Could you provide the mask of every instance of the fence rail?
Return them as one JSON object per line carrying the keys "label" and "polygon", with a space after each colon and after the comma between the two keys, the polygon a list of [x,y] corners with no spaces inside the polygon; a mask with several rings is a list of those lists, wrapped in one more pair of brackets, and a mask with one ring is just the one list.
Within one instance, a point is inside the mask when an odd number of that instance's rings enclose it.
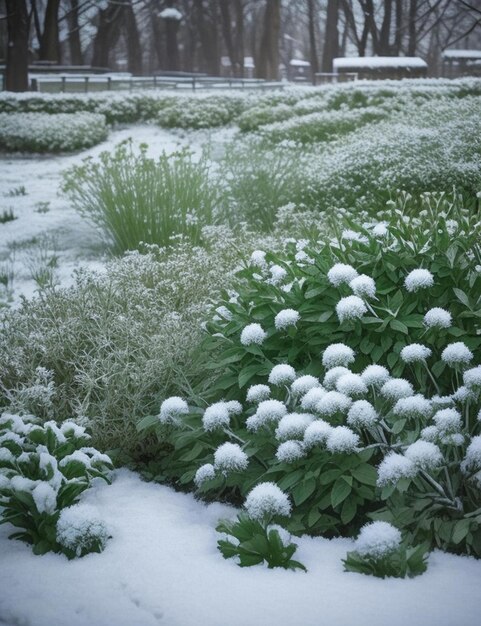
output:
{"label": "fence rail", "polygon": [[162,76],[140,77],[119,77],[100,75],[37,75],[31,76],[31,91],[71,93],[75,92],[110,91],[124,90],[133,91],[137,89],[189,89],[194,91],[201,89],[223,89],[227,88],[240,89],[282,89],[285,84],[277,81],[267,81],[260,79],[214,77],[204,76]]}

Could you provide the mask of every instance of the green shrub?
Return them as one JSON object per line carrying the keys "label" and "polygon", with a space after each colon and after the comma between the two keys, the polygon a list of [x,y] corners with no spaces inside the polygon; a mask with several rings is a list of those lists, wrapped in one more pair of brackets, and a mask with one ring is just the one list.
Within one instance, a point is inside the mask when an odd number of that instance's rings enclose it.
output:
{"label": "green shrub", "polygon": [[157,160],[147,157],[147,146],[141,145],[137,154],[129,140],[118,145],[114,152],[102,152],[97,160],[86,158],[82,165],[74,166],[64,174],[63,190],[68,196],[79,213],[100,228],[116,254],[137,249],[140,243],[155,244],[166,246],[181,238],[187,238],[194,246],[201,242],[202,227],[213,223],[218,216],[220,198],[217,186],[208,176],[209,166],[205,156],[195,163],[191,154],[185,151],[168,155],[164,153]]}
{"label": "green shrub", "polygon": [[[0,489],[1,523],[9,523],[17,529],[10,537],[31,544],[35,554],[43,554],[49,551],[65,553],[71,558],[94,551],[101,552],[107,539],[107,533],[101,522],[96,522],[97,529],[93,533],[90,523],[90,537],[86,542],[81,523],[77,530],[76,539],[72,537],[72,528],[63,528],[60,521],[60,538],[58,524],[64,510],[77,503],[80,495],[90,486],[92,479],[99,478],[109,481],[108,475],[112,465],[109,457],[88,446],[90,438],[85,429],[70,421],[65,421],[60,428],[52,421],[42,425],[31,416],[25,417],[4,413],[0,418]],[[75,517],[75,509],[70,509],[70,518]]]}
{"label": "green shrub", "polygon": [[77,113],[73,114],[61,113],[57,114],[29,113],[1,113],[0,118],[0,150],[11,151],[36,152],[66,152],[88,148],[105,140],[108,134],[104,115],[89,113]]}
{"label": "green shrub", "polygon": [[162,397],[176,392],[191,397],[191,385],[210,384],[217,374],[216,369],[206,370],[199,348],[204,332],[201,326],[212,299],[217,300],[221,290],[233,280],[233,269],[244,254],[248,257],[256,243],[252,236],[235,237],[228,230],[215,227],[203,233],[209,249],[193,247],[186,242],[173,250],[150,247],[110,262],[102,274],[78,273],[72,288],[41,291],[37,299],[23,301],[17,309],[4,312],[1,319],[0,348],[0,403],[11,411],[36,414],[44,420],[63,420],[65,415],[88,420],[94,444],[102,450],[121,449],[134,457],[142,455],[149,444],[141,441],[134,427],[138,420],[156,409]]}

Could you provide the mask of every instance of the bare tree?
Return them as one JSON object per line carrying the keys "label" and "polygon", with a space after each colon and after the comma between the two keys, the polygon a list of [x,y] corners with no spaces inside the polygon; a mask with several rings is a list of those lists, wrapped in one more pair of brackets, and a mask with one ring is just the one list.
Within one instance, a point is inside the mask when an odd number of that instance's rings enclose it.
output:
{"label": "bare tree", "polygon": [[260,45],[256,57],[256,77],[263,78],[271,80],[277,80],[279,68],[279,45],[281,0],[266,0],[266,4],[264,13],[263,28]]}
{"label": "bare tree", "polygon": [[28,49],[29,27],[29,19],[26,0],[6,0],[7,28],[7,42],[6,65],[5,88],[9,91],[20,92],[28,90]]}
{"label": "bare tree", "polygon": [[61,58],[59,35],[59,14],[60,0],[48,0],[45,11],[43,30],[40,40],[39,55],[39,60],[50,61],[60,64]]}
{"label": "bare tree", "polygon": [[327,9],[326,26],[325,30],[324,45],[322,60],[322,72],[332,72],[333,59],[339,55],[339,34],[338,30],[339,10],[339,0],[328,0]]}
{"label": "bare tree", "polygon": [[316,29],[315,27],[317,15],[317,8],[315,0],[307,0],[308,18],[309,39],[310,45],[309,47],[310,51],[310,61],[312,81],[314,85],[316,81],[316,75],[319,69],[316,40]]}

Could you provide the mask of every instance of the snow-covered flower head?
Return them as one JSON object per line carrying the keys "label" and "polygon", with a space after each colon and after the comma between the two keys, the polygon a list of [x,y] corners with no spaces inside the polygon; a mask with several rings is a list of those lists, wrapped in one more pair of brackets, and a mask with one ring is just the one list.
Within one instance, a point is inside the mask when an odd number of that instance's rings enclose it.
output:
{"label": "snow-covered flower head", "polygon": [[434,442],[438,439],[439,435],[439,432],[436,426],[431,425],[433,426],[428,426],[422,429],[420,435],[421,438],[426,441],[430,442]]}
{"label": "snow-covered flower head", "polygon": [[338,379],[342,376],[351,373],[350,370],[342,366],[338,366],[328,370],[324,377],[323,382],[323,386],[328,390],[335,389]]}
{"label": "snow-covered flower head", "polygon": [[381,388],[390,378],[390,373],[385,367],[375,364],[366,367],[361,375],[362,380],[364,381],[366,385],[375,387],[376,388]]}
{"label": "snow-covered flower head", "polygon": [[238,444],[227,442],[217,448],[214,453],[214,467],[222,472],[237,471],[241,471],[246,469],[248,465],[248,457]]}
{"label": "snow-covered flower head", "polygon": [[466,402],[470,400],[476,400],[477,394],[474,389],[470,388],[466,386],[462,385],[451,395],[452,399],[457,402],[462,403]]}
{"label": "snow-covered flower head", "polygon": [[328,435],[326,442],[327,449],[332,453],[349,453],[354,451],[359,444],[359,436],[349,428],[345,426],[338,426],[333,428]]}
{"label": "snow-covered flower head", "polygon": [[380,391],[382,396],[389,400],[394,401],[414,395],[414,391],[412,386],[410,382],[404,379],[400,378],[396,378],[388,380],[382,387]]}
{"label": "snow-covered flower head", "polygon": [[225,403],[230,416],[233,415],[240,415],[242,412],[243,408],[240,402],[239,402],[235,400],[232,400]]}
{"label": "snow-covered flower head", "polygon": [[328,417],[333,416],[337,413],[346,413],[352,404],[352,400],[347,396],[336,391],[328,391],[316,405],[315,410],[320,414]]}
{"label": "snow-covered flower head", "polygon": [[428,310],[423,319],[424,325],[428,328],[447,328],[451,327],[452,323],[452,317],[450,313],[444,309],[439,307],[435,307],[429,310]]}
{"label": "snow-covered flower head", "polygon": [[230,414],[227,402],[218,402],[209,406],[205,411],[202,419],[204,430],[209,431],[216,430],[214,429],[228,427],[230,423]]}
{"label": "snow-covered flower head", "polygon": [[289,516],[291,511],[291,505],[288,497],[275,483],[269,482],[265,482],[259,484],[250,491],[246,498],[245,507],[250,518],[256,520],[261,520],[266,516]]}
{"label": "snow-covered flower head", "polygon": [[326,390],[321,387],[314,387],[308,391],[301,401],[301,407],[306,411],[314,411],[318,402],[322,397],[326,395]]}
{"label": "snow-covered flower head", "polygon": [[441,355],[441,359],[450,366],[463,365],[467,365],[473,358],[473,354],[466,345],[462,342],[455,342],[448,345],[443,351]]}
{"label": "snow-covered flower head", "polygon": [[339,392],[347,395],[351,397],[359,396],[367,393],[368,389],[366,385],[362,379],[360,375],[349,372],[340,376],[336,382],[336,388]]}
{"label": "snow-covered flower head", "polygon": [[341,366],[345,367],[355,361],[355,352],[349,347],[341,343],[336,343],[328,346],[324,351],[322,357],[322,365],[328,370],[337,366]]}
{"label": "snow-covered flower head", "polygon": [[266,252],[265,252],[261,250],[255,250],[251,255],[250,260],[250,264],[254,266],[256,266],[262,268],[266,267],[267,264],[266,259]]}
{"label": "snow-covered flower head", "polygon": [[461,465],[462,469],[466,473],[470,471],[477,471],[481,470],[481,435],[473,437],[466,451],[465,458]]}
{"label": "snow-covered flower head", "polygon": [[317,445],[325,444],[329,435],[333,428],[330,424],[321,419],[316,420],[309,425],[305,431],[304,436],[304,444],[309,447]]}
{"label": "snow-covered flower head", "polygon": [[401,544],[402,538],[401,532],[392,525],[384,521],[374,521],[363,526],[355,543],[355,549],[361,556],[369,556],[375,559],[380,559],[398,550]]}
{"label": "snow-covered flower head", "polygon": [[281,443],[278,448],[276,453],[276,457],[279,462],[292,463],[304,457],[305,455],[304,449],[302,444],[298,441],[294,440],[288,440],[288,441]]}
{"label": "snow-covered flower head", "polygon": [[277,422],[288,413],[285,405],[278,400],[266,400],[259,403],[255,416],[258,422],[258,426],[262,426],[268,423]]}
{"label": "snow-covered flower head", "polygon": [[405,363],[409,363],[420,362],[424,361],[431,356],[432,352],[430,348],[421,344],[417,343],[413,343],[404,347],[400,353],[401,358]]}
{"label": "snow-covered flower head", "polygon": [[358,276],[358,272],[351,266],[346,264],[336,263],[328,272],[327,277],[329,281],[333,286],[337,287],[343,284],[349,284],[352,280]]}
{"label": "snow-covered flower head", "polygon": [[281,282],[285,279],[287,275],[287,271],[280,265],[274,264],[269,269],[271,276],[269,282],[275,285],[279,284]]}
{"label": "snow-covered flower head", "polygon": [[281,385],[288,384],[292,383],[295,379],[296,375],[295,371],[293,367],[287,364],[280,364],[273,367],[270,373],[268,378],[268,382],[274,385]]}
{"label": "snow-covered flower head", "polygon": [[434,278],[431,272],[425,269],[415,269],[409,273],[405,280],[405,285],[406,289],[410,292],[415,292],[421,289],[429,288],[434,285]]}
{"label": "snow-covered flower head", "polygon": [[291,388],[291,392],[296,396],[304,395],[310,390],[314,388],[320,388],[321,386],[319,380],[315,377],[311,375],[303,375],[298,378],[292,383]]}
{"label": "snow-covered flower head", "polygon": [[446,408],[436,412],[433,417],[433,420],[437,430],[443,433],[452,432],[456,432],[460,430],[462,426],[462,417],[459,411],[453,408]]}
{"label": "snow-covered flower head", "polygon": [[229,321],[233,319],[233,315],[232,312],[225,306],[224,305],[217,307],[215,310],[218,316],[219,317],[224,319],[225,320]]}
{"label": "snow-covered flower head", "polygon": [[362,274],[350,281],[349,285],[355,295],[364,298],[374,298],[376,293],[376,288],[375,281],[371,277],[364,274]]}
{"label": "snow-covered flower head", "polygon": [[295,326],[298,321],[299,321],[300,317],[299,313],[295,310],[290,308],[281,310],[275,317],[275,328],[278,330],[282,330],[291,326]]}
{"label": "snow-covered flower head", "polygon": [[346,241],[353,242],[364,243],[368,243],[368,238],[361,233],[357,231],[350,229],[344,229],[341,234],[341,239]]}
{"label": "snow-covered flower head", "polygon": [[110,534],[105,522],[101,519],[97,510],[92,506],[85,504],[76,504],[62,510],[56,525],[56,538],[58,543],[65,548],[74,552],[78,557],[86,550],[90,550],[99,546],[104,548],[109,538]]}
{"label": "snow-covered flower head", "polygon": [[277,524],[268,525],[266,530],[268,535],[272,531],[276,531],[278,534],[281,542],[284,547],[288,547],[292,540],[290,533],[284,528]]}
{"label": "snow-covered flower head", "polygon": [[206,481],[215,478],[215,469],[213,465],[209,463],[207,463],[198,468],[194,478],[194,482],[198,488]]}
{"label": "snow-covered flower head", "polygon": [[372,232],[375,237],[386,237],[389,233],[386,222],[379,222],[372,228]]}
{"label": "snow-covered flower head", "polygon": [[358,319],[362,317],[367,312],[367,308],[363,300],[357,296],[352,295],[343,298],[336,304],[336,312],[340,322],[348,321]]}
{"label": "snow-covered flower head", "polygon": [[160,408],[159,421],[163,424],[172,424],[174,425],[179,424],[181,416],[185,415],[189,412],[189,408],[187,402],[181,398],[176,396],[172,396],[163,401]]}
{"label": "snow-covered flower head", "polygon": [[55,490],[49,482],[43,481],[39,481],[32,492],[32,496],[39,513],[53,514],[57,507],[57,490]]}
{"label": "snow-covered flower head", "polygon": [[404,453],[406,458],[413,462],[416,467],[423,470],[432,470],[439,466],[443,460],[442,454],[438,446],[431,442],[430,442],[421,439],[408,446]]}
{"label": "snow-covered flower head", "polygon": [[258,385],[253,385],[249,387],[246,398],[248,402],[258,403],[269,398],[271,394],[270,388],[266,385],[260,384],[256,384]]}
{"label": "snow-covered flower head", "polygon": [[465,371],[463,375],[463,381],[466,387],[471,388],[476,388],[481,387],[481,365],[478,366]]}
{"label": "snow-covered flower head", "polygon": [[263,329],[261,325],[257,323],[251,323],[243,328],[240,336],[240,340],[241,344],[245,346],[254,345],[260,345],[266,340],[267,334]]}
{"label": "snow-covered flower head", "polygon": [[367,428],[376,423],[379,417],[375,409],[372,404],[365,400],[359,400],[354,402],[348,411],[347,422],[351,427],[358,428]]}
{"label": "snow-covered flower head", "polygon": [[432,402],[418,394],[413,396],[402,398],[397,401],[392,410],[394,415],[404,418],[427,418],[431,414],[432,408]]}
{"label": "snow-covered flower head", "polygon": [[275,433],[277,439],[282,440],[297,438],[302,438],[306,429],[312,422],[315,418],[311,414],[303,413],[290,413],[281,418]]}
{"label": "snow-covered flower head", "polygon": [[417,472],[417,468],[413,462],[405,456],[391,451],[383,460],[378,467],[378,474],[377,485],[380,487],[390,484],[396,483],[403,478],[411,478],[415,476]]}

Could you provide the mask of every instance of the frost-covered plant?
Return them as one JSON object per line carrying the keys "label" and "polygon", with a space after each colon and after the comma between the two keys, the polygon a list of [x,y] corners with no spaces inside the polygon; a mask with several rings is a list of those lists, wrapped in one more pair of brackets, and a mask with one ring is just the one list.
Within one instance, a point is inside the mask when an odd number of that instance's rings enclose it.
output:
{"label": "frost-covered plant", "polygon": [[221,520],[216,528],[217,532],[226,534],[227,538],[218,541],[218,548],[225,558],[237,558],[241,567],[256,565],[265,562],[269,568],[280,567],[287,569],[306,569],[300,562],[291,559],[297,548],[296,544],[292,543],[290,534],[281,526],[275,523],[278,519],[288,517],[291,511],[291,505],[287,496],[273,483],[266,482],[258,485],[248,494],[245,503],[245,511],[239,514],[236,521]]}
{"label": "frost-covered plant", "polygon": [[37,152],[66,152],[88,148],[97,144],[106,139],[108,132],[104,116],[99,114],[81,112],[79,113],[60,113],[56,114],[34,113],[0,113],[0,150],[6,151]]}
{"label": "frost-covered plant", "polygon": [[[101,550],[107,538],[102,523],[77,516],[75,506],[81,494],[90,486],[93,479],[99,478],[109,482],[109,476],[112,465],[110,458],[89,445],[90,437],[82,427],[71,421],[65,421],[60,427],[54,421],[42,423],[32,416],[22,416],[6,413],[0,417],[0,491],[1,523],[9,523],[18,529],[10,537],[32,544],[34,553],[43,554],[49,551],[64,552],[71,557]],[[64,510],[71,511],[61,517]]]}
{"label": "frost-covered plant", "polygon": [[382,578],[391,577],[404,578],[417,576],[427,570],[427,559],[428,545],[419,545],[412,548],[402,541],[401,533],[397,528],[386,522],[376,521],[367,524],[362,528],[354,546],[354,550],[348,553],[343,562],[345,570],[374,576]]}
{"label": "frost-covered plant", "polygon": [[185,151],[168,155],[164,153],[156,160],[147,156],[147,145],[141,145],[139,151],[135,151],[130,140],[118,145],[113,152],[101,152],[98,160],[84,159],[83,164],[74,166],[64,174],[64,191],[80,214],[100,228],[104,236],[116,253],[138,249],[140,243],[168,246],[183,238],[196,245],[202,242],[202,228],[213,223],[219,210],[219,191],[215,183],[208,176],[208,165],[205,156],[194,162],[191,155]]}
{"label": "frost-covered plant", "polygon": [[102,519],[99,516],[95,508],[85,504],[79,504],[68,507],[62,510],[56,525],[56,538],[57,542],[62,548],[63,553],[67,555],[70,559],[77,557],[81,557],[94,552],[99,553],[103,551],[110,536],[109,531]]}
{"label": "frost-covered plant", "polygon": [[199,347],[204,334],[202,323],[210,308],[210,301],[219,299],[221,289],[229,287],[239,255],[249,255],[259,242],[241,234],[235,237],[228,229],[213,227],[206,235],[209,239],[209,249],[182,244],[171,250],[149,247],[108,263],[103,273],[78,273],[72,288],[44,291],[39,298],[24,301],[17,309],[5,312],[0,318],[0,405],[11,411],[33,412],[43,419],[63,420],[67,414],[77,420],[87,418],[94,445],[104,450],[122,450],[134,457],[145,454],[150,445],[136,433],[136,422],[148,415],[158,415],[161,399],[171,395],[193,397],[191,385],[200,389],[214,381],[218,374],[211,361],[207,364]]}
{"label": "frost-covered plant", "polygon": [[160,126],[170,128],[190,128],[194,129],[211,128],[225,125],[229,123],[243,111],[246,105],[246,98],[241,95],[234,96],[231,93],[230,96],[223,96],[217,95],[205,97],[201,99],[185,99],[180,106],[178,102],[169,106],[162,108],[157,117],[156,121]]}

